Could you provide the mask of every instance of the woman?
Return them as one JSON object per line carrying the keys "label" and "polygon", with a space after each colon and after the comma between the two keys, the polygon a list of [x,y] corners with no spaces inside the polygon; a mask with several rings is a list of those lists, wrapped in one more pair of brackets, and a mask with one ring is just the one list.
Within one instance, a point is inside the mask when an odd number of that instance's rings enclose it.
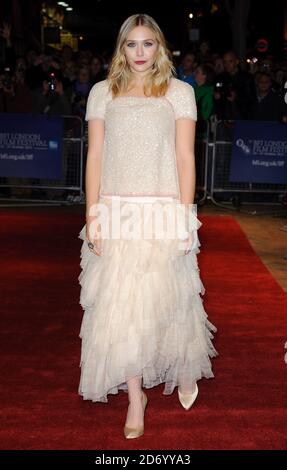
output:
{"label": "woman", "polygon": [[[120,29],[107,79],[94,85],[88,98],[87,113],[89,142],[86,171],[86,224],[79,235],[83,242],[80,280],[81,288],[81,305],[85,310],[80,335],[82,343],[80,395],[93,401],[107,402],[107,395],[123,390],[128,392],[129,403],[123,435],[128,439],[138,437],[144,433],[144,413],[148,398],[141,387],[150,388],[165,382],[164,394],[171,394],[176,386],[181,387],[178,391],[181,403],[186,409],[190,408],[198,393],[196,381],[202,377],[213,377],[209,357],[217,354],[211,342],[212,332],[217,330],[207,319],[199,293],[205,291],[199,277],[196,256],[199,244],[197,230],[201,224],[195,214],[193,202],[195,183],[194,155],[193,151],[196,115],[193,87],[173,77],[174,71],[161,30],[152,18],[144,14],[136,14],[126,19]],[[167,218],[175,213],[176,208],[179,215],[176,220],[177,231],[175,235],[175,224],[169,222],[169,235],[160,237],[162,231],[155,226],[163,215],[165,227]],[[191,221],[188,234],[185,228],[187,219]],[[155,209],[158,213],[154,224],[152,214]],[[127,215],[132,214],[132,224]]]}

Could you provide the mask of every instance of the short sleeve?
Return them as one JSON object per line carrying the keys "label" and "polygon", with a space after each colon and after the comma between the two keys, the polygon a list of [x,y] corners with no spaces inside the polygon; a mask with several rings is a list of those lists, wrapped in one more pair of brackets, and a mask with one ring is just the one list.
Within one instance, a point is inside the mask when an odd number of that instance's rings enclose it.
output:
{"label": "short sleeve", "polygon": [[197,110],[194,91],[192,86],[187,83],[180,80],[176,78],[171,94],[171,100],[174,111],[175,119],[184,118],[190,118],[196,121],[197,119]]}
{"label": "short sleeve", "polygon": [[105,115],[107,95],[107,86],[106,79],[95,84],[91,89],[88,97],[86,111],[85,120],[87,121],[91,119],[99,118],[105,120]]}

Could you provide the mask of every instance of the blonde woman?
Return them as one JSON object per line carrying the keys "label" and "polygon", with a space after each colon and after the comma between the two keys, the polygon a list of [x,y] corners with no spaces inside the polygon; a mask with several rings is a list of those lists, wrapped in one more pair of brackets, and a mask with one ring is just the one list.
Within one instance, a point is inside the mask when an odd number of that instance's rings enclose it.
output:
{"label": "blonde woman", "polygon": [[[80,393],[86,401],[107,402],[109,394],[116,394],[121,390],[127,392],[129,401],[123,435],[128,439],[136,438],[144,434],[144,418],[147,396],[143,390],[164,383],[163,395],[170,395],[178,386],[178,398],[185,410],[191,407],[198,394],[197,380],[213,377],[209,358],[217,355],[211,340],[216,329],[207,318],[200,295],[204,293],[196,257],[200,245],[196,231],[201,225],[193,205],[195,189],[194,136],[197,115],[193,89],[190,85],[175,78],[175,71],[167,49],[163,34],[155,20],[146,14],[135,14],[125,20],[120,29],[115,50],[106,79],[95,84],[89,94],[86,115],[88,122],[88,153],[86,169],[86,223],[79,235],[83,241],[81,253],[81,305],[85,311],[80,334],[82,340]],[[163,221],[164,231],[157,229],[159,220]]]}

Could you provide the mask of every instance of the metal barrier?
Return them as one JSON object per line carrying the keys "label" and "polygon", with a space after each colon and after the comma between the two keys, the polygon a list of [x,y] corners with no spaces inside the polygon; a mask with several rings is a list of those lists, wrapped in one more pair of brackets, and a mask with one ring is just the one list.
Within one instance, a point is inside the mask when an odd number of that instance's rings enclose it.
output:
{"label": "metal barrier", "polygon": [[205,120],[197,121],[195,141],[195,154],[196,176],[196,204],[202,205],[206,199],[208,194],[208,165],[209,143],[209,138],[210,128],[209,121]]}
{"label": "metal barrier", "polygon": [[[83,190],[83,168],[85,136],[84,131],[84,124],[81,118],[77,116],[63,116],[63,122],[62,178],[58,180],[27,178],[0,178],[0,192],[4,193],[0,199],[0,205],[3,206],[7,205],[11,206],[14,201],[17,205],[25,203],[29,205],[50,204],[60,204],[81,203],[86,199]],[[9,204],[4,203],[9,200]]]}
{"label": "metal barrier", "polygon": [[[61,180],[12,178],[0,178],[0,192],[6,189],[9,193],[6,197],[0,196],[0,206],[10,205],[11,206],[13,202],[18,203],[31,205],[48,204],[62,204],[85,202],[85,195],[83,189],[83,179],[84,157],[87,153],[88,140],[87,125],[77,116],[62,116],[64,125],[63,145],[62,160],[63,176]],[[198,121],[195,145],[196,171],[196,184],[197,200],[198,204],[202,204],[207,196],[207,184],[209,133],[209,121]],[[9,200],[9,204],[4,203]]]}
{"label": "metal barrier", "polygon": [[[242,211],[240,207],[242,202],[246,204],[282,205],[277,195],[283,196],[287,191],[287,185],[280,184],[235,182],[229,182],[229,174],[231,161],[233,133],[234,127],[234,121],[217,121],[212,127],[212,133],[209,134],[210,138],[209,146],[211,149],[211,173],[209,195],[209,199],[215,204],[222,207],[249,213],[255,215],[256,211]],[[260,199],[254,196],[260,193]],[[286,212],[285,207],[282,211]]]}
{"label": "metal barrier", "polygon": [[[229,181],[229,177],[234,121],[198,121],[195,142],[196,182],[196,204],[203,205],[207,199],[218,206],[227,209],[244,211],[240,208],[242,195],[267,194],[287,194],[287,185],[259,183],[237,183]],[[0,192],[6,189],[10,194],[0,198],[0,206],[10,205],[14,202],[18,204],[28,203],[28,205],[85,203],[85,197],[83,186],[83,179],[84,157],[87,153],[87,126],[79,116],[62,116],[64,124],[62,161],[63,177],[59,180],[0,178]],[[267,204],[269,202],[263,201],[246,200],[245,203]],[[227,197],[225,201],[219,198],[223,196]],[[9,200],[9,204],[5,204],[5,200]],[[282,205],[278,201],[272,203]],[[248,213],[256,214],[256,210]]]}

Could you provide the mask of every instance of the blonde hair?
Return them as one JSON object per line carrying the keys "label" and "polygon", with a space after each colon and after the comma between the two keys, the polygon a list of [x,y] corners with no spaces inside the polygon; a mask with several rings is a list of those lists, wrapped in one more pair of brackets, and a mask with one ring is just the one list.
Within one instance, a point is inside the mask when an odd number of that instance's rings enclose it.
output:
{"label": "blonde hair", "polygon": [[144,14],[136,14],[127,18],[122,25],[119,32],[114,53],[110,64],[107,79],[109,85],[109,89],[113,97],[126,92],[132,77],[132,72],[124,54],[124,45],[128,35],[136,26],[144,26],[152,30],[157,40],[158,46],[155,62],[150,72],[145,78],[144,85],[144,94],[147,96],[153,96],[157,97],[165,95],[168,87],[170,78],[177,74],[172,61],[170,52],[167,47],[163,33],[154,19],[148,15]]}

